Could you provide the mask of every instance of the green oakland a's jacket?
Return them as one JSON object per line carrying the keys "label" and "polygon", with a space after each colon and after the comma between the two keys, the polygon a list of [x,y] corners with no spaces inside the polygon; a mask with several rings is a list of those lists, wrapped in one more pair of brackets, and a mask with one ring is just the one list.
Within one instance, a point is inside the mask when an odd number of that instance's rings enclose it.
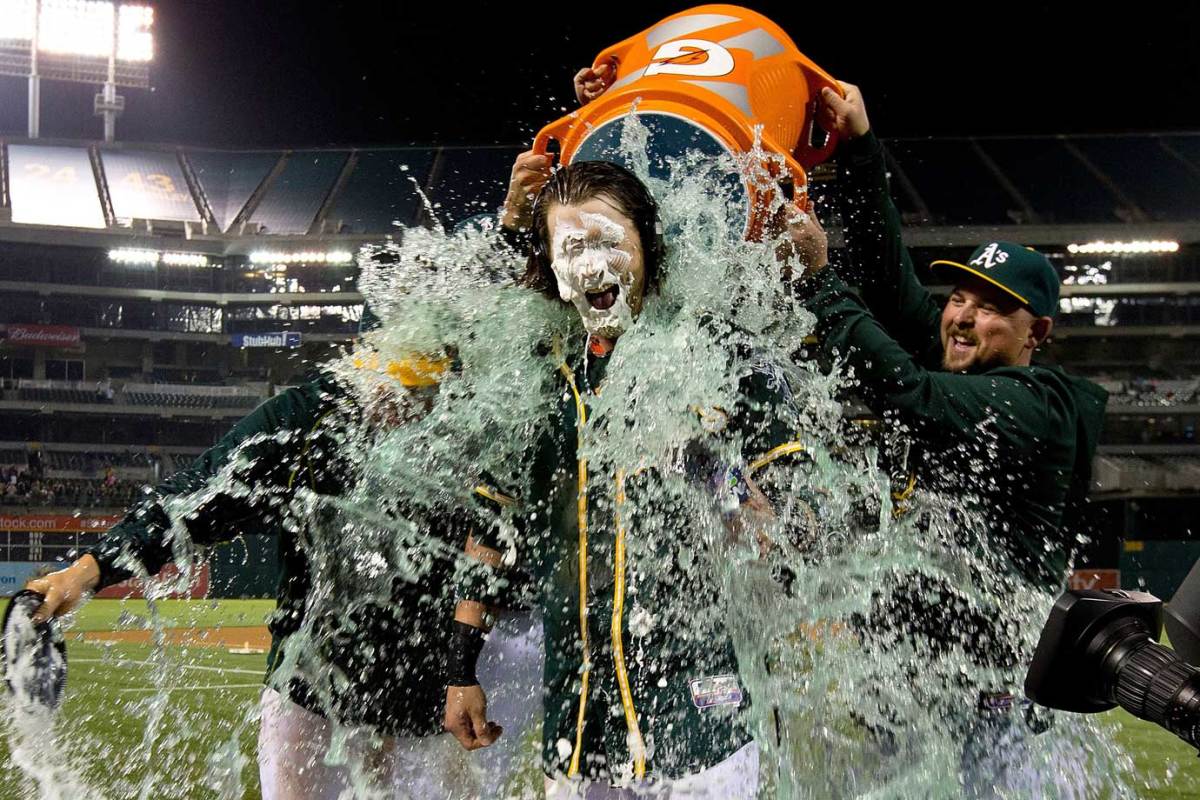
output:
{"label": "green oakland a's jacket", "polygon": [[900,217],[889,196],[882,146],[872,133],[844,144],[839,154],[845,233],[861,297],[831,267],[823,270],[800,286],[808,307],[818,316],[817,334],[826,356],[837,354],[853,369],[863,391],[878,411],[892,410],[922,446],[910,461],[919,485],[955,496],[985,515],[992,545],[1001,549],[1026,579],[1052,590],[1060,587],[1079,532],[1080,513],[1090,481],[1091,464],[1102,424],[1107,395],[1101,387],[1052,367],[1039,366],[994,368],[977,374],[952,374],[941,370],[940,306],[915,277],[910,256],[901,241]]}
{"label": "green oakland a's jacket", "polygon": [[[601,780],[675,778],[711,767],[751,740],[743,717],[751,699],[741,681],[702,534],[687,523],[688,513],[661,488],[668,465],[635,465],[608,475],[581,459],[580,447],[590,434],[589,398],[600,389],[609,359],[579,356],[573,369],[560,362],[562,392],[550,431],[538,444],[532,466],[532,495],[516,502],[486,486],[477,491],[491,502],[509,504],[519,527],[517,558],[527,566],[535,584],[545,632],[543,768],[547,775],[587,776]],[[743,452],[743,472],[762,482],[767,472],[803,455],[784,413],[775,413],[787,400],[783,377],[765,367],[742,380],[742,395],[736,409],[693,411],[698,451],[713,437],[735,437]],[[711,471],[712,463],[703,462],[695,471]],[[483,540],[486,544],[503,550],[503,542]]]}
{"label": "green oakland a's jacket", "polygon": [[[327,497],[340,497],[353,485],[356,473],[346,433],[356,425],[361,412],[340,384],[327,377],[286,391],[262,403],[192,464],[153,489],[89,551],[100,565],[102,588],[132,576],[121,556],[131,557],[152,575],[173,559],[167,506],[179,499],[200,501],[184,521],[189,537],[200,546],[230,541],[242,533],[277,532],[280,569],[276,609],[269,621],[272,641],[266,681],[306,708],[346,724],[368,724],[390,735],[425,735],[440,732],[444,692],[444,665],[448,627],[445,622],[453,613],[453,592],[447,589],[451,564],[436,562],[419,582],[393,579],[390,598],[357,599],[350,591],[341,605],[345,613],[311,616],[310,597],[316,580],[332,581],[329,575],[314,576],[304,542],[310,526],[322,523],[318,518],[299,519],[290,504],[299,485]],[[317,668],[299,671],[280,669],[286,640],[303,628],[311,639],[304,644]],[[451,525],[442,522],[433,535],[452,538]],[[449,544],[461,550],[461,540]]]}

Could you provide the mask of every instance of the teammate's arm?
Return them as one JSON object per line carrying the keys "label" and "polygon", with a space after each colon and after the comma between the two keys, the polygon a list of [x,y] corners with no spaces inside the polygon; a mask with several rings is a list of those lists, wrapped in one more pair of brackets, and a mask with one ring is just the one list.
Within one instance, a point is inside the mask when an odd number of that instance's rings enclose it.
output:
{"label": "teammate's arm", "polygon": [[[168,535],[173,523],[165,505],[169,499],[201,489],[236,457],[245,460],[245,468],[237,475],[240,482],[250,486],[284,464],[281,442],[269,434],[292,430],[307,431],[314,421],[328,387],[321,381],[273,397],[240,421],[219,442],[199,457],[191,466],[170,476],[146,495],[145,499],[130,509],[120,522],[102,535],[100,542],[67,568],[27,583],[27,588],[42,593],[46,598],[33,617],[39,620],[64,614],[76,607],[87,594],[133,576],[125,564],[129,558],[141,564],[148,574],[155,574],[173,557]],[[199,544],[212,544],[232,538],[238,533],[237,524],[267,510],[250,507],[250,494],[218,493],[186,523],[190,536]]]}
{"label": "teammate's arm", "polygon": [[530,150],[517,155],[511,172],[509,188],[501,211],[500,222],[504,229],[514,232],[527,232],[531,226],[533,202],[538,193],[549,179],[553,156],[546,154],[537,154]]}
{"label": "teammate's arm", "polygon": [[1025,368],[992,371],[987,374],[956,374],[926,368],[882,327],[858,297],[833,270],[825,270],[811,277],[802,290],[809,295],[805,306],[817,316],[817,335],[824,350],[843,359],[853,370],[865,394],[945,433],[965,437],[977,437],[983,424],[1007,443],[1024,451],[1062,435],[1063,424],[1072,417],[1059,396],[1050,391]]}
{"label": "teammate's arm", "polygon": [[745,496],[740,502],[736,511],[724,518],[725,527],[732,540],[746,546],[752,541],[757,548],[760,555],[766,555],[776,544],[772,536],[772,529],[779,520],[771,503],[752,478],[747,476],[742,478]]}
{"label": "teammate's arm", "polygon": [[[497,740],[502,732],[501,726],[487,719],[487,703],[486,694],[475,674],[478,657],[496,611],[479,601],[464,599],[457,604],[453,621],[454,631],[448,682],[444,726],[467,751],[489,746]],[[466,556],[492,569],[500,569],[502,556],[499,551],[478,543],[474,536],[469,536],[465,548]]]}
{"label": "teammate's arm", "polygon": [[854,84],[842,83],[845,98],[828,88],[823,90],[818,112],[820,121],[827,129],[837,133],[841,141],[838,152],[839,196],[846,245],[854,271],[842,277],[858,287],[867,307],[888,332],[907,350],[922,357],[941,346],[938,337],[939,304],[916,278],[909,251],[902,243],[901,218],[891,198],[883,147],[871,129],[861,91]]}

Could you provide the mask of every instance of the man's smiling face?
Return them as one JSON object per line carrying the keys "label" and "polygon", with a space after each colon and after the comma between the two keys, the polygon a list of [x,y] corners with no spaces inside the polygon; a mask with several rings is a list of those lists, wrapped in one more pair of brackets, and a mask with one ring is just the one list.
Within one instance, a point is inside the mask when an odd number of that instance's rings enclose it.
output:
{"label": "man's smiling face", "polygon": [[943,310],[941,318],[941,341],[943,349],[943,369],[952,372],[976,372],[999,366],[1029,365],[1033,351],[1048,332],[1035,332],[1035,324],[1039,319],[1008,294],[984,280],[966,277],[956,286]]}
{"label": "man's smiling face", "polygon": [[589,334],[614,340],[630,326],[640,313],[645,289],[645,269],[642,245],[635,225],[612,200],[604,196],[598,196],[577,204],[551,206],[547,218],[551,259],[560,297],[576,307]]}

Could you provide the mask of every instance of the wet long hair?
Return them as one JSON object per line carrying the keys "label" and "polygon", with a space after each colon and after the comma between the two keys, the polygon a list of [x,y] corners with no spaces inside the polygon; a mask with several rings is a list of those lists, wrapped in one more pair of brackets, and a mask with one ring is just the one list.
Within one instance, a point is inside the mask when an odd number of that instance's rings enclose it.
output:
{"label": "wet long hair", "polygon": [[532,245],[525,274],[519,283],[555,299],[559,299],[556,279],[552,269],[548,220],[550,207],[555,204],[574,205],[599,197],[607,198],[632,221],[639,237],[643,253],[646,293],[657,290],[660,270],[665,253],[656,203],[646,186],[628,169],[615,163],[602,161],[581,161],[558,168],[536,197],[532,212]]}

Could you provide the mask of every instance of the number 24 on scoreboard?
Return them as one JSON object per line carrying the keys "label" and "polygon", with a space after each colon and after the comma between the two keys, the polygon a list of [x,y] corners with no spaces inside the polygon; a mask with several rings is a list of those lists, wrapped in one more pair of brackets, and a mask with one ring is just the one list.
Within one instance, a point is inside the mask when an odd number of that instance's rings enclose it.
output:
{"label": "number 24 on scoreboard", "polygon": [[[160,173],[143,174],[139,172],[131,172],[122,177],[122,182],[139,191],[156,190],[166,194],[175,195],[178,190],[171,176]],[[73,184],[78,182],[78,174],[74,166],[64,166],[56,169],[47,164],[34,162],[25,165],[24,170],[29,177],[40,180],[47,180],[58,183]]]}
{"label": "number 24 on scoreboard", "polygon": [[36,179],[48,180],[60,183],[75,183],[79,180],[74,166],[61,167],[56,170],[49,165],[42,163],[30,163],[25,165],[24,170],[29,177]]}

